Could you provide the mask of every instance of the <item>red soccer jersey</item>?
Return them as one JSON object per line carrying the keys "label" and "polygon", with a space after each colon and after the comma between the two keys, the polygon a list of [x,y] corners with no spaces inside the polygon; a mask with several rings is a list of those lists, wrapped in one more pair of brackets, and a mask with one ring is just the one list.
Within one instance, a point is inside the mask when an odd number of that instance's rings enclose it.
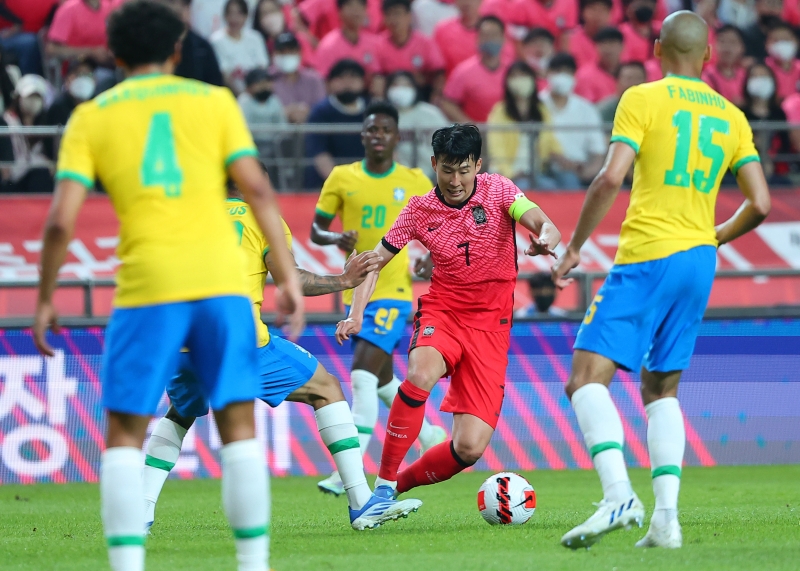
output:
{"label": "red soccer jersey", "polygon": [[485,331],[500,331],[510,329],[512,320],[513,296],[517,273],[517,252],[515,238],[515,222],[508,212],[512,204],[522,193],[512,181],[498,174],[479,174],[476,178],[474,191],[468,200],[457,206],[447,204],[437,186],[425,196],[412,197],[382,241],[383,245],[391,252],[396,253],[415,238],[431,251],[434,269],[430,291],[419,299],[420,308],[451,312],[462,325]]}

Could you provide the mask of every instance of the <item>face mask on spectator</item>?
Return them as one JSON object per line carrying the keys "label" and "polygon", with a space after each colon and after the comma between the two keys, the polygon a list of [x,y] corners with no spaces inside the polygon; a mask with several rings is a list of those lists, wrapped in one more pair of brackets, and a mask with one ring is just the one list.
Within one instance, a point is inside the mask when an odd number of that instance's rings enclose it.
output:
{"label": "face mask on spectator", "polygon": [[508,86],[510,91],[515,97],[524,98],[528,98],[533,94],[535,87],[535,83],[533,77],[525,75],[527,76],[519,76],[509,79]]}
{"label": "face mask on spectator", "polygon": [[261,24],[265,31],[272,36],[275,36],[281,33],[285,27],[285,22],[284,15],[280,12],[273,12],[261,18]]}
{"label": "face mask on spectator", "polygon": [[525,58],[530,67],[536,71],[541,73],[546,71],[550,61],[550,57],[537,58],[533,57]]}
{"label": "face mask on spectator", "polygon": [[634,16],[637,22],[644,24],[649,22],[652,20],[654,13],[653,7],[649,6],[641,6],[634,11]]}
{"label": "face mask on spectator", "polygon": [[554,302],[555,298],[555,294],[540,294],[533,297],[536,308],[538,312],[543,313],[547,312]]}
{"label": "face mask on spectator", "polygon": [[74,98],[80,101],[85,101],[91,98],[95,90],[95,82],[93,78],[89,76],[79,76],[70,83],[69,92]]}
{"label": "face mask on spectator", "polygon": [[359,97],[360,93],[353,91],[345,91],[335,95],[336,97],[342,104],[347,105],[354,103]]}
{"label": "face mask on spectator", "polygon": [[36,95],[20,98],[20,110],[24,113],[33,116],[37,116],[42,111],[43,105],[43,101],[41,97]]}
{"label": "face mask on spectator", "polygon": [[295,72],[299,69],[301,62],[301,56],[298,54],[286,54],[284,55],[276,55],[274,59],[275,64],[281,72],[289,74]]}
{"label": "face mask on spectator", "polygon": [[404,109],[411,107],[414,103],[416,99],[416,90],[413,86],[397,85],[399,86],[394,86],[388,89],[387,93],[387,97],[392,104],[399,108]]}
{"label": "face mask on spectator", "polygon": [[548,79],[548,83],[550,88],[553,93],[564,96],[571,94],[574,88],[575,82],[574,76],[568,73],[561,72],[550,75]]}
{"label": "face mask on spectator", "polygon": [[747,92],[753,97],[764,99],[769,99],[774,94],[775,88],[774,82],[772,78],[764,76],[759,77],[753,77],[748,80],[747,85]]}
{"label": "face mask on spectator", "polygon": [[479,49],[481,53],[489,57],[497,57],[501,53],[503,46],[503,42],[497,41],[488,41],[480,44]]}
{"label": "face mask on spectator", "polygon": [[778,41],[772,44],[767,48],[770,55],[781,61],[786,62],[790,61],[795,58],[797,50],[797,43],[790,40],[781,40],[783,41]]}
{"label": "face mask on spectator", "polygon": [[265,103],[269,99],[272,94],[272,90],[263,90],[252,93],[252,95],[255,100],[261,103]]}

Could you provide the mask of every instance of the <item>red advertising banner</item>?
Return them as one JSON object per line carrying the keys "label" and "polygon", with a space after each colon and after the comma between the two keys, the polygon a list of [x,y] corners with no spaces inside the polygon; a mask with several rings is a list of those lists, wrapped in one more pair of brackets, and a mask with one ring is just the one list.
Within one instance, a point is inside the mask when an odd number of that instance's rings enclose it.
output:
{"label": "red advertising banner", "polygon": [[[50,201],[48,196],[11,196],[0,198],[0,317],[31,315],[35,298],[32,289],[10,289],[1,287],[3,282],[37,280],[41,233]],[[718,269],[800,268],[800,188],[774,193],[772,213],[766,223],[754,232],[718,250]],[[112,278],[119,263],[114,254],[117,243],[118,222],[107,196],[97,195],[89,198],[82,209],[62,278]],[[323,273],[340,271],[344,261],[343,254],[335,247],[320,247],[310,241],[309,234],[317,196],[308,194],[283,194],[280,198],[283,214],[294,235],[294,253],[299,265],[311,271]],[[718,280],[712,294],[710,306],[773,306],[800,303],[800,279],[756,277]],[[628,203],[628,193],[621,193],[608,215],[583,249],[580,269],[590,271],[606,271],[611,267],[618,242],[619,229]],[[529,196],[538,203],[558,226],[566,239],[574,230],[584,198],[583,192],[529,192]],[[66,288],[59,292],[57,302],[63,315],[79,315],[83,308],[83,292],[78,288]],[[550,260],[521,255],[528,237],[522,228],[518,236],[520,274],[549,270]],[[737,191],[723,191],[718,197],[717,220],[723,220],[732,214],[741,203],[742,197]],[[98,288],[93,294],[96,314],[105,315],[110,310],[111,288]],[[331,312],[338,308],[333,295],[309,299],[309,312]],[[577,286],[572,286],[560,294],[557,305],[572,309],[577,303]],[[521,279],[517,293],[517,307],[530,302],[527,285]],[[412,252],[412,259],[424,252],[418,245]],[[418,289],[424,292],[425,284],[418,284]]]}

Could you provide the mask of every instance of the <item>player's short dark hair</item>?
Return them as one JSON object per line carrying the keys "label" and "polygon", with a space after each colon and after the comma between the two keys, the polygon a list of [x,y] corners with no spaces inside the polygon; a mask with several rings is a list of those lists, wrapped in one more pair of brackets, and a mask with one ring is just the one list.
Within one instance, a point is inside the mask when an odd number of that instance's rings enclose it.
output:
{"label": "player's short dark hair", "polygon": [[478,21],[475,29],[481,29],[482,25],[488,22],[494,23],[499,26],[502,31],[505,32],[505,24],[499,17],[492,14],[490,14],[481,17]]}
{"label": "player's short dark hair", "polygon": [[640,71],[647,78],[647,71],[643,63],[639,61],[631,61],[620,64],[615,74],[615,78],[619,79],[621,73],[624,68],[635,68]]}
{"label": "player's short dark hair", "polygon": [[175,11],[163,5],[147,0],[134,0],[124,4],[112,13],[109,18],[107,27],[108,45],[114,56],[131,68],[148,64],[163,64],[176,52],[176,45],[185,31],[185,25]]}
{"label": "player's short dark hair", "polygon": [[544,39],[548,40],[551,44],[555,44],[555,37],[550,31],[545,28],[541,27],[534,27],[529,30],[525,36],[523,40],[523,44],[528,44],[540,39]]}
{"label": "player's short dark hair", "polygon": [[230,8],[235,5],[239,7],[240,9],[246,16],[249,15],[249,6],[245,0],[227,0],[224,6],[223,15],[227,15]]}
{"label": "player's short dark hair", "polygon": [[478,128],[472,124],[454,124],[454,125],[436,130],[432,136],[432,149],[437,161],[450,165],[459,165],[466,161],[476,161],[481,157],[482,145],[482,137]]}
{"label": "player's short dark hair", "polygon": [[383,0],[382,5],[382,12],[385,13],[395,6],[399,6],[404,8],[407,12],[411,12],[411,0]]}
{"label": "player's short dark hair", "polygon": [[741,30],[737,27],[733,25],[729,24],[724,24],[716,30],[716,37],[718,38],[721,34],[728,33],[734,33],[739,38],[742,43],[744,43],[744,36]]}
{"label": "player's short dark hair", "polygon": [[335,63],[328,73],[327,80],[331,80],[348,74],[356,75],[362,78],[364,78],[366,74],[364,67],[355,60],[346,58],[338,61]]}
{"label": "player's short dark hair", "polygon": [[561,52],[554,55],[550,61],[547,71],[551,71],[561,69],[570,69],[573,74],[577,71],[577,65],[575,60],[571,54]]}
{"label": "player's short dark hair", "polygon": [[580,0],[579,5],[579,11],[583,11],[586,8],[592,5],[597,4],[604,4],[609,10],[613,9],[613,4],[612,0]]}
{"label": "player's short dark hair", "polygon": [[366,107],[364,114],[365,120],[373,115],[383,115],[394,119],[395,123],[399,125],[399,114],[397,109],[394,105],[387,101],[381,100],[375,100]]}
{"label": "player's short dark hair", "polygon": [[593,40],[595,43],[610,42],[616,42],[623,43],[624,39],[623,34],[615,27],[609,26],[601,29],[594,35]]}
{"label": "player's short dark hair", "polygon": [[366,6],[367,0],[336,0],[336,3],[337,9],[341,10],[345,5],[353,1],[357,1]]}

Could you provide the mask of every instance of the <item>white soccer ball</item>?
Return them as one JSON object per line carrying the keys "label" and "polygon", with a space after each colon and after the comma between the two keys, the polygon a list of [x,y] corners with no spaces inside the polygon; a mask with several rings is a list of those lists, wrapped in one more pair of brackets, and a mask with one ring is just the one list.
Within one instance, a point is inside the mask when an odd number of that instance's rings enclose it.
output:
{"label": "white soccer ball", "polygon": [[534,513],[536,505],[536,495],[533,487],[526,479],[518,474],[510,472],[502,472],[489,477],[480,487],[478,493],[478,507],[483,518],[491,525],[520,525],[526,523]]}

